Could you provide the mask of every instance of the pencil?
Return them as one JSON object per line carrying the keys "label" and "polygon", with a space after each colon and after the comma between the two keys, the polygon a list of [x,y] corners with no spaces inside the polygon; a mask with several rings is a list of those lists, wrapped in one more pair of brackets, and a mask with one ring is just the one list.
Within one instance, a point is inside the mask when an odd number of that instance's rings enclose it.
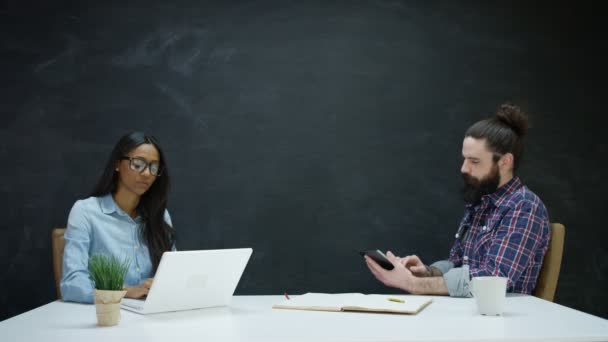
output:
{"label": "pencil", "polygon": [[396,298],[390,297],[392,298],[388,298],[389,301],[397,302],[401,303],[403,303],[406,302],[402,299]]}

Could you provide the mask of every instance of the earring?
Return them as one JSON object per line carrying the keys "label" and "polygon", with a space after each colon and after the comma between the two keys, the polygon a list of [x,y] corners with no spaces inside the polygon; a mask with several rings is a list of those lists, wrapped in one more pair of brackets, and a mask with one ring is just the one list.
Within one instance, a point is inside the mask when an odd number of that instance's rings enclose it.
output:
{"label": "earring", "polygon": [[117,172],[120,170],[117,168],[114,170]]}

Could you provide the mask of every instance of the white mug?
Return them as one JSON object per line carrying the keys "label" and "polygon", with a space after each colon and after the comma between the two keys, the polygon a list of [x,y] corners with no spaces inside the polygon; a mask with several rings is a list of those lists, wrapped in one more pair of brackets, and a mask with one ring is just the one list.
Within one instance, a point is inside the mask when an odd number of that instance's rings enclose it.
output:
{"label": "white mug", "polygon": [[479,313],[483,315],[500,315],[503,313],[506,299],[507,278],[495,276],[486,276],[482,277],[474,277],[470,284],[473,296],[475,297]]}

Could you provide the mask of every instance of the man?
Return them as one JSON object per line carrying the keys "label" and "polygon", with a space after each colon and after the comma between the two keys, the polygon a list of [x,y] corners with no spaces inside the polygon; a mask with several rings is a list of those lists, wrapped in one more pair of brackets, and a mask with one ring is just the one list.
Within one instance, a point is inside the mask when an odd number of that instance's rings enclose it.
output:
{"label": "man", "polygon": [[519,165],[523,151],[523,140],[528,128],[528,118],[518,107],[504,103],[493,117],[475,123],[466,131],[462,149],[463,161],[461,171],[464,181],[463,195],[467,206],[448,259],[436,262],[428,267],[415,255],[400,258],[387,251],[387,257],[396,268],[388,272],[367,256],[366,264],[377,279],[388,286],[402,289],[413,294],[430,294],[463,297],[471,296],[469,285],[472,277],[483,276],[502,276],[508,278],[507,292],[531,294],[534,290],[550,237],[548,214],[542,201],[514,175]]}

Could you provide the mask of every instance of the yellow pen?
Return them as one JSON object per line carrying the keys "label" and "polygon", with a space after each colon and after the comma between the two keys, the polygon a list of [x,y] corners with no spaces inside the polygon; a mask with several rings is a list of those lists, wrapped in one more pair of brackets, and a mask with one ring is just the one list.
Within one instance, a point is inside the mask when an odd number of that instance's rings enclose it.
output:
{"label": "yellow pen", "polygon": [[402,299],[396,298],[390,297],[392,298],[388,298],[389,301],[397,302],[401,303],[403,303],[406,302]]}

